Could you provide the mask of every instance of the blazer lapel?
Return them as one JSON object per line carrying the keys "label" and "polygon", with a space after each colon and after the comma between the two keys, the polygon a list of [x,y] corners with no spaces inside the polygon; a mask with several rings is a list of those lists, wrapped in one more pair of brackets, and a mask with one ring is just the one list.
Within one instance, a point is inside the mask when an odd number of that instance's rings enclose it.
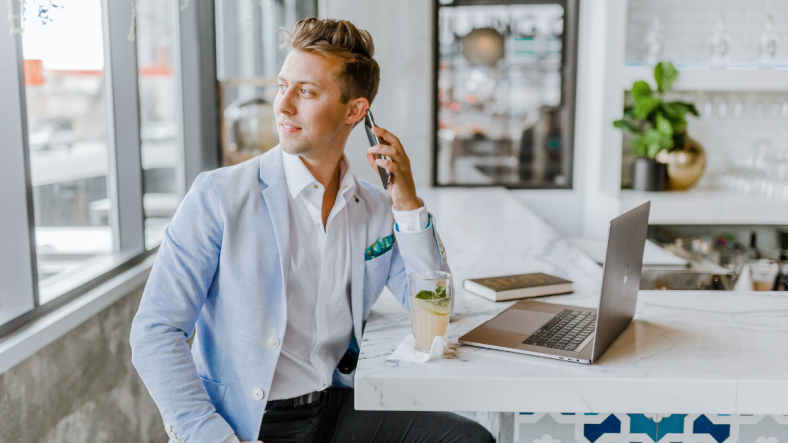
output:
{"label": "blazer lapel", "polygon": [[358,181],[356,179],[356,189],[354,197],[348,204],[349,214],[350,245],[351,263],[351,305],[355,336],[359,345],[362,343],[364,298],[364,291],[365,268],[364,253],[367,245],[365,241],[367,237],[367,214],[365,202],[357,197],[360,189]]}
{"label": "blazer lapel", "polygon": [[263,189],[262,194],[271,219],[277,244],[280,266],[282,270],[282,282],[283,294],[286,295],[291,251],[290,242],[290,225],[286,183],[284,178],[281,149],[278,145],[260,157],[260,177],[263,183]]}

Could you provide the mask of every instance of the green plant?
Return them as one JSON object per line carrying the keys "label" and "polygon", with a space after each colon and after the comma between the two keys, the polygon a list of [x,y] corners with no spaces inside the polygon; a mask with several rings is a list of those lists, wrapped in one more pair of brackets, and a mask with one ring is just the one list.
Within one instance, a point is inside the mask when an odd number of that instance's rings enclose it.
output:
{"label": "green plant", "polygon": [[615,127],[632,133],[636,136],[632,141],[632,146],[636,155],[651,158],[655,158],[660,151],[683,147],[685,142],[687,121],[686,117],[688,113],[699,117],[698,111],[692,103],[678,101],[664,102],[664,95],[671,90],[674,82],[678,76],[678,72],[671,62],[659,62],[654,69],[654,77],[657,87],[654,91],[646,81],[638,81],[633,84],[631,94],[635,106],[625,106],[623,118],[612,123]]}

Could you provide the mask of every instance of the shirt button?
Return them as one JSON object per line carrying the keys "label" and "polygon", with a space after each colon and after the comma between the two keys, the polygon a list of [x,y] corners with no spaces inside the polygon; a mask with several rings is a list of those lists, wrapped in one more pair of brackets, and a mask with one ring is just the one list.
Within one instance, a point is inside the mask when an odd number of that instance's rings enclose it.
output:
{"label": "shirt button", "polygon": [[318,185],[314,185],[314,189],[318,189],[320,187]]}
{"label": "shirt button", "polygon": [[165,431],[169,434],[172,430],[172,429],[171,425],[167,424],[166,426],[165,424]]}
{"label": "shirt button", "polygon": [[264,397],[264,393],[261,389],[257,388],[252,391],[252,395],[255,400],[262,400]]}
{"label": "shirt button", "polygon": [[168,434],[169,438],[173,440],[177,440],[177,437],[175,433],[171,431]]}
{"label": "shirt button", "polygon": [[410,226],[406,229],[408,229],[408,231],[413,231],[416,229],[412,226]]}
{"label": "shirt button", "polygon": [[270,338],[267,342],[268,347],[274,349],[278,347],[279,345],[279,341],[275,338]]}

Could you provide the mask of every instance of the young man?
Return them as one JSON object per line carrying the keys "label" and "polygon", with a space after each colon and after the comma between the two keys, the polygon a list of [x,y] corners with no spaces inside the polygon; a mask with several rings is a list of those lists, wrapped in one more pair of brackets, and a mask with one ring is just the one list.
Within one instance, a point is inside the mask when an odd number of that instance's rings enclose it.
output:
{"label": "young man", "polygon": [[[274,105],[281,144],[264,155],[241,164],[199,175],[168,228],[132,327],[133,362],[159,408],[171,442],[236,442],[389,441],[492,442],[490,434],[476,423],[449,413],[355,411],[353,403],[352,377],[364,323],[376,299],[386,284],[407,309],[407,272],[420,269],[449,270],[444,251],[435,230],[435,221],[417,197],[408,158],[398,138],[381,128],[373,130],[384,143],[368,150],[369,165],[385,167],[393,175],[388,191],[355,178],[342,151],[352,129],[363,118],[378,90],[379,72],[371,36],[348,22],[310,18],[285,31],[282,46],[291,50],[278,77],[279,89]],[[186,340],[197,325],[191,353]],[[376,154],[388,155],[392,160],[377,159]]]}

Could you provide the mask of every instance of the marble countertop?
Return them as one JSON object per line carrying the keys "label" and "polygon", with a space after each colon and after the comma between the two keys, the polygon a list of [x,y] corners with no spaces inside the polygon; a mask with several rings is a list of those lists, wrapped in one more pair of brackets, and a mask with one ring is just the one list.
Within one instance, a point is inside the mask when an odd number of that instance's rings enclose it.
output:
{"label": "marble countertop", "polygon": [[754,293],[703,291],[640,291],[635,319],[594,366],[459,345],[458,338],[510,306],[512,302],[495,303],[462,290],[462,279],[511,273],[546,272],[574,281],[575,292],[569,295],[546,297],[541,301],[596,307],[601,279],[601,269],[506,190],[498,188],[460,189],[433,189],[421,195],[435,217],[455,280],[455,309],[448,333],[448,342],[457,348],[453,356],[422,364],[387,359],[410,330],[409,316],[390,294],[382,294],[367,323],[355,379],[355,405],[357,409],[527,412],[707,413],[728,414],[788,414],[788,308],[788,298],[780,293]]}

